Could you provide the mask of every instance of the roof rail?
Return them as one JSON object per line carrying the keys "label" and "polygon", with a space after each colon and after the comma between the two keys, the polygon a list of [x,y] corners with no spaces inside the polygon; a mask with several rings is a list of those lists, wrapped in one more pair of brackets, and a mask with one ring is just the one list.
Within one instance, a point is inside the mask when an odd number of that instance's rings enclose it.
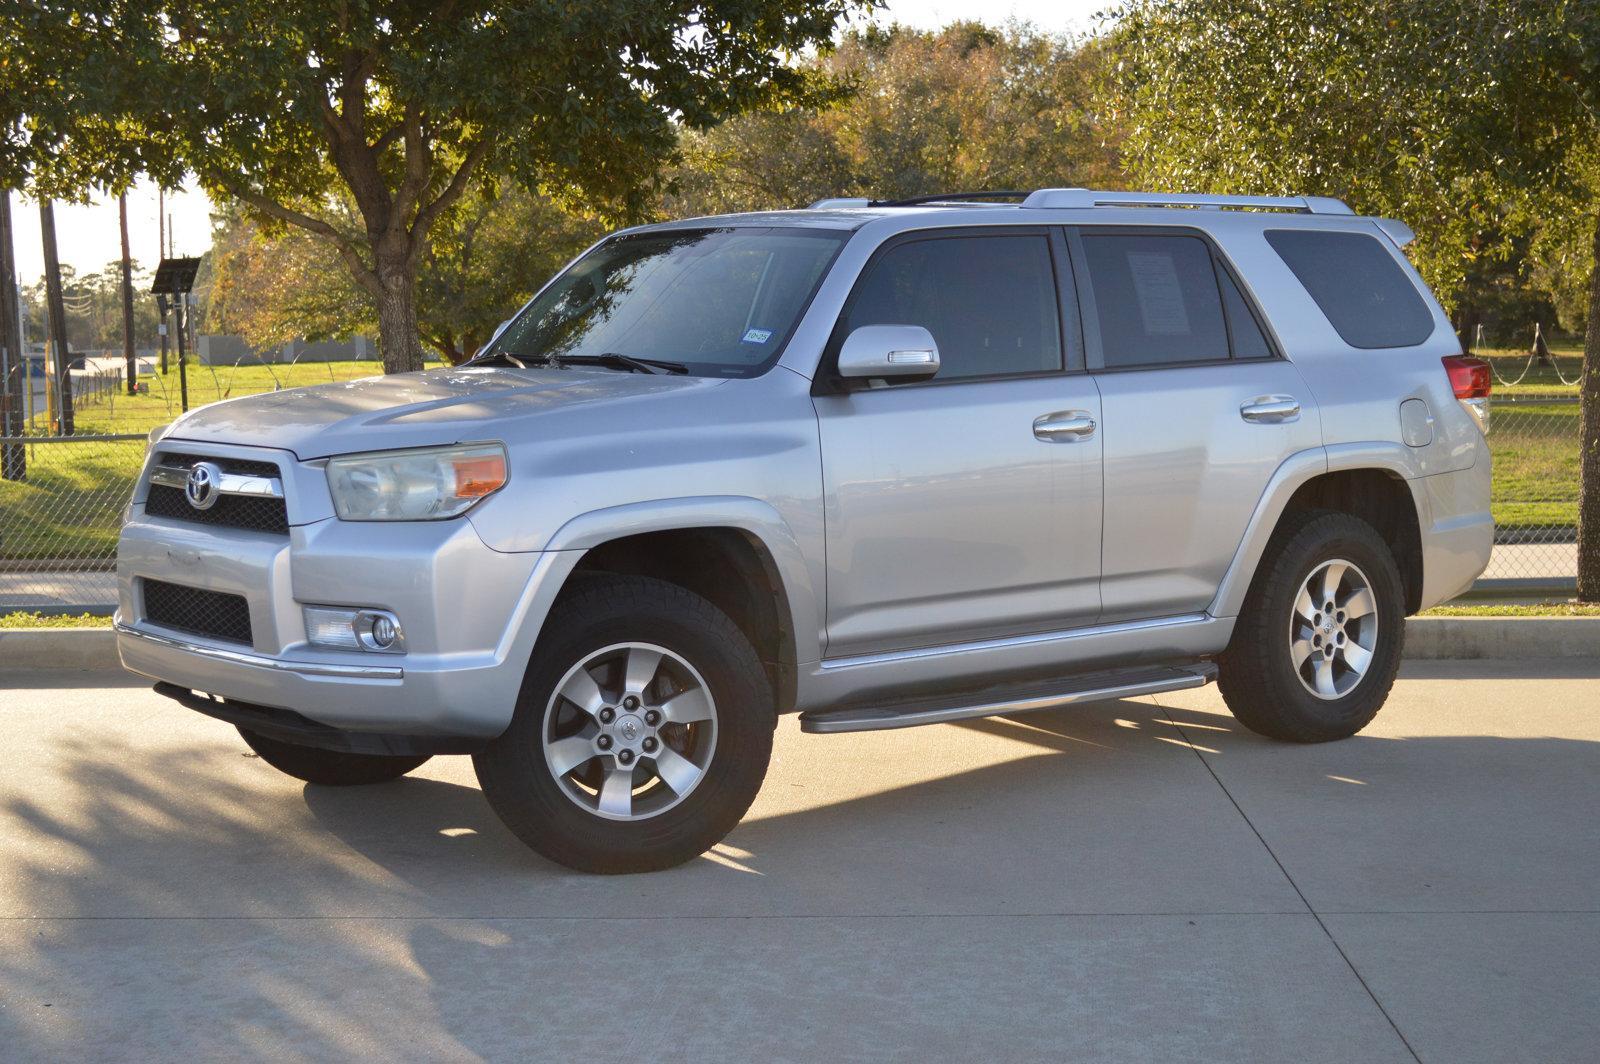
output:
{"label": "roof rail", "polygon": [[819,209],[865,207],[903,207],[967,202],[974,203],[1012,199],[1021,200],[1030,195],[1028,191],[994,190],[941,193],[889,200],[884,200],[853,197],[832,197],[820,199],[811,203],[808,209]]}
{"label": "roof rail", "polygon": [[914,206],[944,203],[977,202],[1012,199],[1024,199],[1032,193],[1026,191],[1006,190],[954,192],[917,196],[893,200],[874,200],[871,205],[885,207]]}
{"label": "roof rail", "polygon": [[1260,209],[1331,215],[1350,215],[1354,213],[1342,200],[1326,197],[1283,197],[1098,191],[1080,188],[1042,189],[1033,192],[1020,204],[1024,208],[1087,208],[1104,206],[1180,207],[1210,209]]}

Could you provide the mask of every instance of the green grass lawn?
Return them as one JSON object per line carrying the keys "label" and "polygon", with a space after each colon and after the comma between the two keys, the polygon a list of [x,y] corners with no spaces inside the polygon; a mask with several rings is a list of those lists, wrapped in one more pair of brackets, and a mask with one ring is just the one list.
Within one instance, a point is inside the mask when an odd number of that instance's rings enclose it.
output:
{"label": "green grass lawn", "polygon": [[1496,523],[1503,528],[1576,525],[1579,493],[1578,403],[1526,404],[1491,406],[1492,507]]}
{"label": "green grass lawn", "polygon": [[1425,617],[1587,617],[1600,617],[1600,604],[1563,601],[1532,604],[1498,604],[1494,603],[1449,605],[1435,607],[1419,615]]}

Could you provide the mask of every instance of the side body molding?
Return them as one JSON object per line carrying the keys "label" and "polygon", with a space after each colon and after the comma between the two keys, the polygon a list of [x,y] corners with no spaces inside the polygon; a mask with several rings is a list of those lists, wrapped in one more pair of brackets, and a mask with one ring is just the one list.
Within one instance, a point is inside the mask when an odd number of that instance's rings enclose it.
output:
{"label": "side body molding", "polygon": [[[1239,547],[1207,611],[1215,617],[1237,617],[1252,579],[1278,521],[1295,492],[1309,480],[1324,473],[1355,469],[1383,469],[1409,482],[1421,475],[1407,449],[1397,442],[1370,441],[1308,449],[1290,456],[1277,469],[1258,502]],[[1426,526],[1423,515],[1419,514],[1419,524]]]}

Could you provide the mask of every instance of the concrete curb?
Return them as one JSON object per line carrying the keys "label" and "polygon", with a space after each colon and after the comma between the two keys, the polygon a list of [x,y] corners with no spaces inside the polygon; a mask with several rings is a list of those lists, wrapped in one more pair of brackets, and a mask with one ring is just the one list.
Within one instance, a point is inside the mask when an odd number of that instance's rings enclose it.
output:
{"label": "concrete curb", "polygon": [[[1475,659],[1600,658],[1600,617],[1432,617],[1408,619],[1405,658],[1416,660]],[[0,631],[0,669],[119,669],[113,630],[108,628],[61,628]]]}
{"label": "concrete curb", "polygon": [[1430,617],[1408,619],[1405,658],[1418,660],[1469,659],[1600,658],[1600,617]]}
{"label": "concrete curb", "polygon": [[120,669],[113,629],[107,628],[56,628],[0,630],[0,670],[57,668],[70,669]]}

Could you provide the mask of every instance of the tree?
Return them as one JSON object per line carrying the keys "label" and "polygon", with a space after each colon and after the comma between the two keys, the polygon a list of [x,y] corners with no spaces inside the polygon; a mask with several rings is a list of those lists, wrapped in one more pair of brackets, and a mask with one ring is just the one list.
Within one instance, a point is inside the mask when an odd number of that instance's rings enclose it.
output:
{"label": "tree", "polygon": [[[388,372],[421,368],[414,284],[434,227],[480,174],[502,175],[569,200],[601,203],[620,215],[642,210],[661,162],[674,152],[678,127],[704,128],[741,111],[809,97],[815,81],[789,59],[804,49],[827,46],[837,21],[859,8],[863,0],[592,0],[579,4],[477,0],[347,0],[323,5],[263,0],[39,0],[0,12],[0,182],[76,196],[91,187],[125,188],[134,174],[149,173],[170,187],[187,170],[214,196],[238,199],[263,226],[301,228],[330,244],[377,309],[381,353]],[[355,204],[354,218],[338,210],[344,194]]]}
{"label": "tree", "polygon": [[1326,194],[1342,197],[1362,212],[1403,217],[1418,231],[1417,265],[1448,301],[1468,273],[1467,249],[1538,230],[1548,246],[1585,246],[1587,322],[1580,415],[1579,598],[1600,601],[1600,179],[1600,5],[1542,0],[1315,0],[1303,4],[1264,0],[1134,0],[1116,12],[1111,44],[1119,57],[1111,87],[1115,105],[1127,118],[1127,161],[1141,183],[1198,191]]}
{"label": "tree", "polygon": [[824,196],[850,195],[893,198],[952,191],[1026,189],[1052,184],[1118,185],[1111,135],[1094,109],[1094,73],[1105,49],[1016,25],[998,31],[976,23],[956,23],[934,34],[896,26],[848,34],[835,52],[811,61],[818,74],[851,90],[823,106],[798,106],[747,114],[705,132],[689,134],[667,211],[676,215],[798,206]]}
{"label": "tree", "polygon": [[[604,232],[598,219],[568,213],[547,199],[504,182],[500,188],[473,192],[437,226],[420,266],[416,285],[418,329],[424,344],[449,363],[458,363],[476,351],[496,326],[560,268]],[[222,204],[217,215],[203,306],[209,328],[240,333],[258,348],[275,347],[294,339],[342,339],[374,329],[377,310],[369,294],[354,282],[329,244],[300,229],[268,237],[233,204]]]}

